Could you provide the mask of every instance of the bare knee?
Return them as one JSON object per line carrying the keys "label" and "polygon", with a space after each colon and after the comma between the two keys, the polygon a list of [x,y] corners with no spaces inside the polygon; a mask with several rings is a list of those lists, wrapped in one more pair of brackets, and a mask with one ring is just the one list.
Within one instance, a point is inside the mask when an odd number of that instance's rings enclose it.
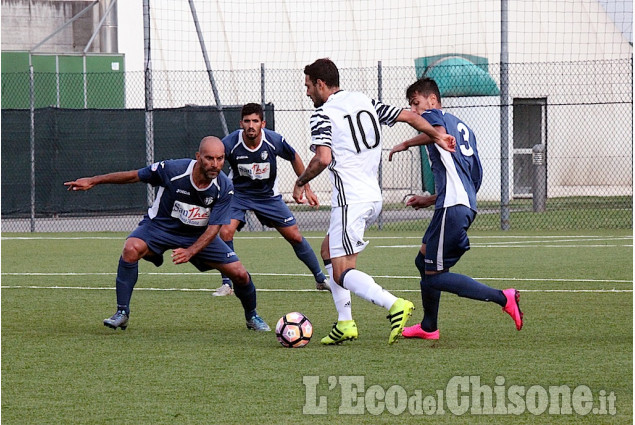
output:
{"label": "bare knee", "polygon": [[303,239],[303,237],[299,230],[297,225],[286,227],[281,227],[277,228],[278,232],[292,245],[297,245],[301,243]]}
{"label": "bare knee", "polygon": [[223,226],[222,226],[220,230],[220,236],[223,241],[229,241],[233,240],[235,232],[235,229],[229,227]]}
{"label": "bare knee", "polygon": [[249,274],[242,264],[238,262],[239,263],[232,263],[232,266],[223,272],[225,273],[235,285],[241,286],[245,286],[249,284],[250,280],[250,276]]}
{"label": "bare knee", "polygon": [[122,259],[127,262],[136,262],[148,254],[149,250],[146,243],[142,240],[137,238],[128,238],[125,243],[122,254]]}

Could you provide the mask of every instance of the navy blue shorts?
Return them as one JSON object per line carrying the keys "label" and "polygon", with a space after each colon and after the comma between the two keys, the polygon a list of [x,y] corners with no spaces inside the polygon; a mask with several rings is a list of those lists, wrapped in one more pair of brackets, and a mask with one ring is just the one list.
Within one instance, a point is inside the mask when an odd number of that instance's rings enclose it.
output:
{"label": "navy blue shorts", "polygon": [[[134,237],[143,240],[152,252],[152,255],[148,256],[144,259],[153,263],[158,267],[163,263],[163,253],[167,250],[178,248],[186,248],[193,245],[200,235],[181,235],[168,232],[160,228],[156,225],[148,218],[144,218],[139,225],[127,238]],[[226,245],[224,241],[217,235],[204,249],[190,259],[190,263],[194,265],[199,271],[206,271],[214,268],[209,263],[215,263],[226,264],[240,261],[235,252]]]}
{"label": "navy blue shorts", "polygon": [[426,245],[425,266],[425,270],[435,271],[439,271],[450,268],[455,265],[464,253],[470,248],[467,232],[477,213],[468,207],[461,205],[456,205],[448,208],[435,209],[433,217],[422,239],[422,243]]}
{"label": "navy blue shorts", "polygon": [[296,224],[296,220],[292,213],[280,195],[268,198],[248,199],[235,194],[232,198],[230,209],[230,218],[240,221],[239,230],[243,227],[246,221],[245,217],[246,211],[252,210],[260,222],[264,225],[271,228],[288,227]]}

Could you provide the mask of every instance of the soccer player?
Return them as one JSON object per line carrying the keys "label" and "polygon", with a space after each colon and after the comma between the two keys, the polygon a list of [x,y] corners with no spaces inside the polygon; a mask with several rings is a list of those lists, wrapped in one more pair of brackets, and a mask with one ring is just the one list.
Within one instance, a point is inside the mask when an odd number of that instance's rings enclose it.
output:
{"label": "soccer player", "polygon": [[[287,142],[283,136],[273,131],[266,129],[262,106],[256,103],[249,103],[242,106],[240,128],[223,139],[226,157],[230,167],[229,176],[233,182],[235,191],[230,208],[230,223],[221,227],[220,236],[233,251],[233,235],[244,226],[246,212],[251,209],[262,224],[276,229],[291,245],[296,255],[308,268],[314,277],[317,290],[330,290],[326,277],[322,271],[316,256],[310,245],[300,232],[294,216],[278,192],[277,165],[277,156],[290,162],[296,175],[300,175],[305,168],[301,158]],[[231,280],[223,275],[223,285],[212,295],[219,296],[232,294]],[[319,206],[317,196],[306,186],[306,202],[315,207]]]}
{"label": "soccer player", "polygon": [[[448,271],[470,247],[467,232],[477,213],[476,194],[481,184],[482,172],[475,135],[469,126],[452,114],[442,111],[441,97],[437,84],[431,78],[422,78],[407,88],[406,95],[412,111],[422,115],[438,132],[453,135],[457,141],[457,149],[452,153],[443,151],[434,146],[428,144],[427,148],[435,181],[435,196],[414,196],[406,204],[417,209],[435,205],[433,217],[423,237],[421,248],[414,262],[421,276],[420,286],[424,313],[422,323],[403,329],[403,337],[438,340],[440,336],[437,321],[441,291],[449,292],[465,298],[498,303],[512,318],[518,331],[523,327],[523,315],[519,306],[519,291],[512,289],[498,290],[482,284],[470,277]],[[394,146],[389,155],[389,161],[394,153],[406,150],[410,147],[428,143],[429,136],[423,134]]]}
{"label": "soccer player", "polygon": [[338,320],[329,334],[321,340],[322,344],[331,345],[358,338],[358,332],[356,324],[352,317],[350,292],[387,309],[391,328],[388,344],[395,343],[414,308],[413,303],[402,298],[398,298],[378,285],[372,277],[356,268],[357,255],[369,244],[363,239],[365,227],[376,219],[382,208],[382,198],[378,180],[378,169],[381,157],[381,125],[392,125],[396,122],[406,122],[413,127],[430,135],[431,140],[451,150],[454,138],[448,135],[442,136],[417,114],[410,111],[382,104],[361,93],[344,91],[339,88],[339,70],[330,59],[324,58],[306,66],[304,70],[306,93],[312,100],[316,109],[311,118],[311,149],[315,154],[304,171],[297,179],[294,189],[294,200],[301,201],[305,184],[329,167],[332,187],[332,208],[328,232],[322,244],[321,254],[331,278],[331,290],[338,316]]}
{"label": "soccer player", "polygon": [[195,160],[189,159],[168,160],[159,162],[138,170],[117,172],[69,181],[64,183],[72,191],[86,191],[99,184],[125,184],[143,182],[159,188],[154,202],[138,226],[126,239],[117,270],[116,285],[117,311],[113,316],[104,320],[104,325],[111,328],[125,330],[128,325],[130,310],[129,305],[133,290],[138,278],[138,260],[143,259],[151,262],[158,267],[163,263],[163,252],[172,249],[171,257],[174,264],[191,263],[200,271],[216,269],[228,276],[235,284],[236,294],[243,306],[248,329],[259,331],[270,331],[269,325],[256,313],[256,290],[250,275],[239,260],[237,256],[218,236],[221,226],[229,222],[229,207],[233,191],[233,184],[222,171],[225,155],[224,145],[218,137],[209,136],[202,139]]}

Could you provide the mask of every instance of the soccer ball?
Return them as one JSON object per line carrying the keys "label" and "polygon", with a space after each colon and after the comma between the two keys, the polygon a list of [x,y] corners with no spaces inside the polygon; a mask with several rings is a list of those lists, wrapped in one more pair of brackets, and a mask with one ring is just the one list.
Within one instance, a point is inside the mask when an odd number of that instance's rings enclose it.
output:
{"label": "soccer ball", "polygon": [[297,312],[292,312],[281,317],[277,323],[275,331],[277,339],[284,347],[291,348],[298,348],[303,347],[309,343],[313,333],[313,326],[307,317],[301,313]]}

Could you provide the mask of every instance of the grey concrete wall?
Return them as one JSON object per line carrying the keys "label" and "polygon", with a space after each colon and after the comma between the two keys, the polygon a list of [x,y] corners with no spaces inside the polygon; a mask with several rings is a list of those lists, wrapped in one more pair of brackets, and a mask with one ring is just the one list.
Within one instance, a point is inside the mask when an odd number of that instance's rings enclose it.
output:
{"label": "grey concrete wall", "polygon": [[[42,0],[1,0],[1,23],[1,47],[3,51],[12,50],[29,50],[39,43],[92,3],[91,1],[80,1],[60,0],[56,1]],[[99,21],[99,5],[95,5],[85,14],[36,50],[41,53],[82,53]],[[100,52],[99,37],[96,37],[91,46],[89,52]]]}

